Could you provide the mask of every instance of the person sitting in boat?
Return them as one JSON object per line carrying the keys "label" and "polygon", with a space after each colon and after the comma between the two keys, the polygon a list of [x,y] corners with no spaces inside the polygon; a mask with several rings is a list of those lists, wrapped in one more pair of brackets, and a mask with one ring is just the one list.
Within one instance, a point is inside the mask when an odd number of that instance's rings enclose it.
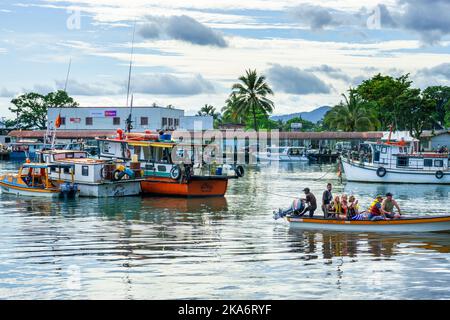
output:
{"label": "person sitting in boat", "polygon": [[341,220],[345,220],[347,219],[348,209],[349,208],[348,197],[345,193],[341,196],[340,207],[341,209],[339,213],[337,214],[336,215],[337,218]]}
{"label": "person sitting in boat", "polygon": [[274,212],[274,219],[276,220],[285,216],[290,215],[299,215],[303,213],[305,209],[305,202],[301,199],[295,199],[292,204],[290,208],[286,210],[279,209],[279,211],[278,212]]}
{"label": "person sitting in boat", "polygon": [[331,205],[331,208],[329,212],[329,217],[336,217],[340,215],[342,211],[341,208],[341,201],[339,196],[337,195],[336,195]]}
{"label": "person sitting in boat", "polygon": [[309,217],[312,218],[316,209],[317,209],[317,203],[316,198],[313,193],[311,193],[309,188],[306,188],[303,190],[306,196],[306,198],[305,199],[301,199],[308,205],[305,209],[300,215],[301,216],[302,216],[307,212],[309,212]]}
{"label": "person sitting in boat", "polygon": [[348,200],[349,202],[347,214],[347,219],[350,220],[352,219],[359,214],[359,208],[358,199],[357,201],[354,195],[351,195]]}
{"label": "person sitting in boat", "polygon": [[[386,195],[386,199],[384,200],[382,204],[382,208],[385,212],[385,216],[390,219],[400,219],[401,217],[401,210],[398,204],[393,198],[393,197],[392,193],[387,193]],[[394,207],[398,209],[398,213],[394,213]]]}
{"label": "person sitting in boat", "polygon": [[369,211],[368,219],[372,221],[381,220],[386,220],[385,214],[386,212],[382,209],[383,197],[380,195],[378,195],[375,200],[374,200],[370,206],[368,211]]}

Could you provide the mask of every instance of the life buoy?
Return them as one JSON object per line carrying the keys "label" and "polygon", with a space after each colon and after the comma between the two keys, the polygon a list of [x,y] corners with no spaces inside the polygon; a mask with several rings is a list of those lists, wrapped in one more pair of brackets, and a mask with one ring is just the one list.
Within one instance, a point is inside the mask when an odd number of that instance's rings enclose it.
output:
{"label": "life buoy", "polygon": [[170,177],[175,180],[178,180],[181,176],[181,170],[179,166],[177,165],[173,167],[172,168],[170,172]]}
{"label": "life buoy", "polygon": [[238,165],[235,170],[237,176],[239,177],[243,177],[245,173],[244,168],[240,165]]}
{"label": "life buoy", "polygon": [[437,179],[442,179],[444,175],[443,171],[439,170],[437,171],[436,171],[435,175]]}
{"label": "life buoy", "polygon": [[383,167],[379,167],[376,172],[377,176],[382,177],[384,177],[385,176],[387,172],[385,168]]}
{"label": "life buoy", "polygon": [[123,171],[116,169],[113,173],[113,179],[114,181],[118,181],[122,179],[124,176]]}

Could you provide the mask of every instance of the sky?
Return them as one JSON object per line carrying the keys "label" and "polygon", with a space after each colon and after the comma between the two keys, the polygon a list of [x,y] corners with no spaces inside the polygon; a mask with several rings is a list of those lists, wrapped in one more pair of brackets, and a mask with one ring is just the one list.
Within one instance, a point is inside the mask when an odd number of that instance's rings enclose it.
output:
{"label": "sky", "polygon": [[134,98],[134,105],[171,105],[186,110],[187,115],[195,114],[204,104],[211,104],[220,110],[231,91],[231,87],[246,70],[255,69],[266,78],[276,94],[272,97],[277,115],[311,110],[324,105],[335,105],[341,101],[341,94],[375,74],[381,73],[396,77],[409,72],[415,87],[424,88],[431,85],[450,85],[450,0],[323,0],[319,2],[296,0],[154,0],[21,0],[0,0],[0,117],[12,117],[8,110],[11,99],[25,92],[33,91],[45,94],[53,90],[64,89],[70,60],[71,65],[67,91],[83,106],[125,106],[127,99],[127,85],[133,35],[135,33],[131,88]]}

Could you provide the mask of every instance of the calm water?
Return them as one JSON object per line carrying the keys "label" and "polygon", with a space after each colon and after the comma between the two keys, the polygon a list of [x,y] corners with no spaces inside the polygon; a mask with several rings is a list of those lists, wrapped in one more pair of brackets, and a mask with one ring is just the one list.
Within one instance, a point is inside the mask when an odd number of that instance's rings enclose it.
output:
{"label": "calm water", "polygon": [[[81,199],[70,201],[61,201],[0,195],[0,298],[17,299],[218,299],[370,299],[376,298],[403,299],[450,298],[450,234],[394,234],[319,232],[306,232],[291,228],[283,221],[273,221],[272,210],[290,205],[291,198],[308,185],[319,198],[328,179],[335,179],[333,166],[312,166],[300,164],[285,164],[277,168],[265,166],[248,171],[245,178],[231,182],[226,198],[216,199],[133,198],[110,199]],[[355,194],[365,206],[377,193],[393,192],[406,212],[428,214],[448,214],[450,186],[392,186],[356,184],[338,185],[338,181],[332,180],[336,184],[334,192]],[[14,170],[18,165],[0,161],[0,172]]]}

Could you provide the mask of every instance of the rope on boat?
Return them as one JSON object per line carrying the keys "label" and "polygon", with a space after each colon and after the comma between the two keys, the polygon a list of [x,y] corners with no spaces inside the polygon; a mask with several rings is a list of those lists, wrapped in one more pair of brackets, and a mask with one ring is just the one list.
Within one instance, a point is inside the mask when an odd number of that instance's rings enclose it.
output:
{"label": "rope on boat", "polygon": [[[272,192],[266,192],[266,193],[282,197],[294,199],[298,199],[298,195],[296,196],[285,195]],[[312,179],[312,181],[318,181],[322,179],[327,175],[333,171],[333,169],[330,169],[324,174],[320,177],[315,179]],[[306,180],[305,178],[304,180]]]}

